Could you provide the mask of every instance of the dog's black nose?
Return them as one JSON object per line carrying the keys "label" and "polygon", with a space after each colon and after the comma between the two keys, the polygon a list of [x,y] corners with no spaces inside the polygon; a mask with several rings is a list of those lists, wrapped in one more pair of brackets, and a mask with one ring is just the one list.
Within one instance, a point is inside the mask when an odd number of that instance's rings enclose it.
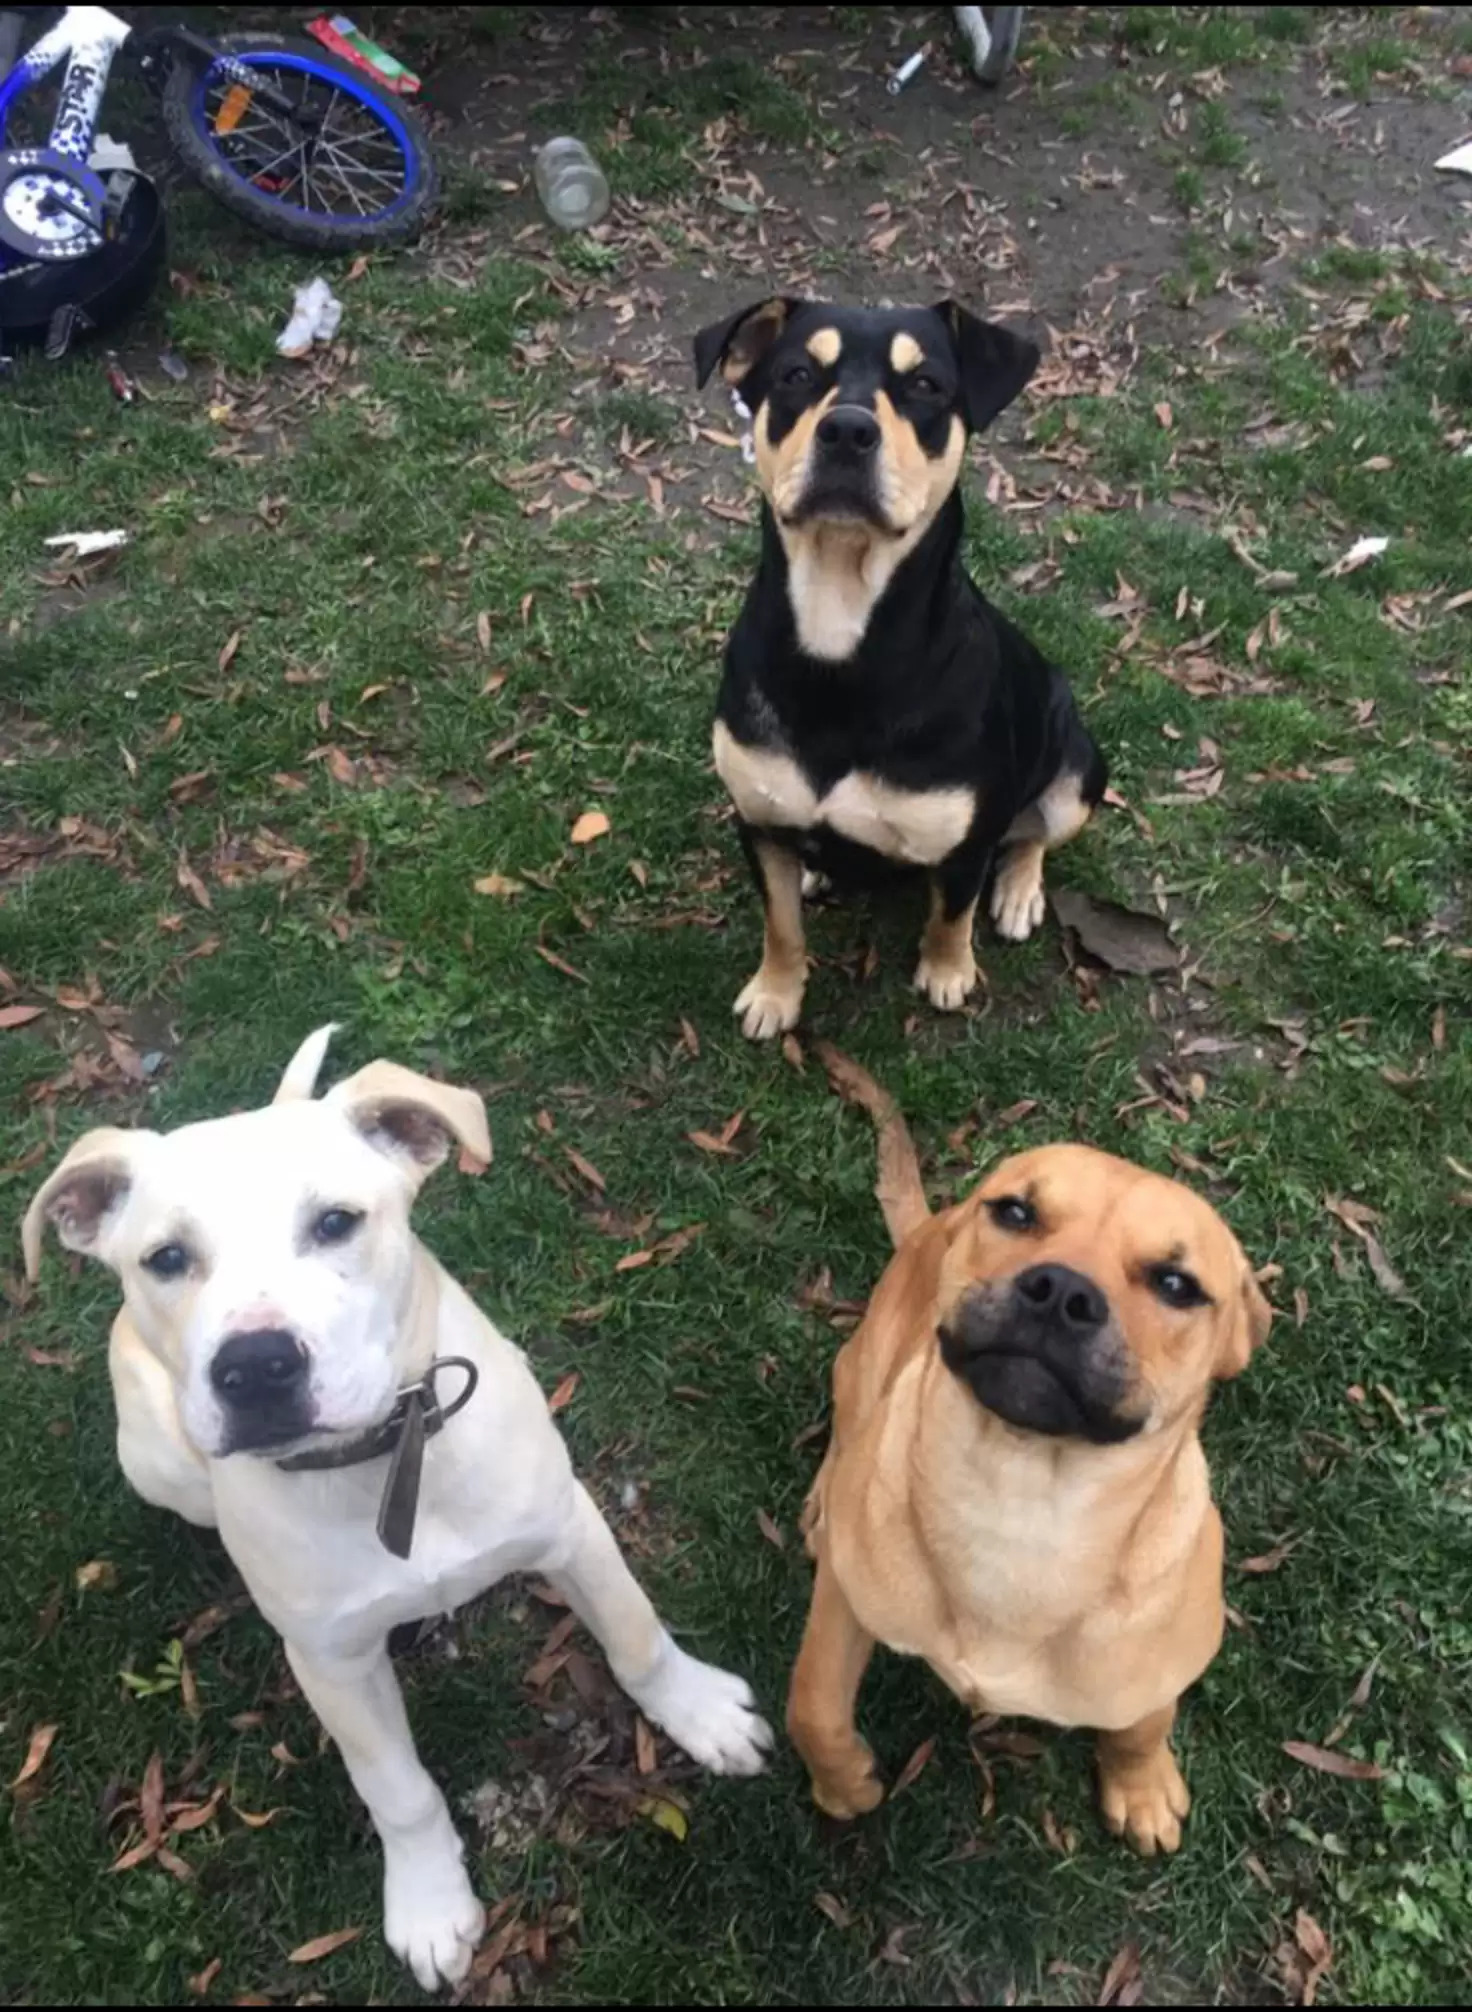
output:
{"label": "dog's black nose", "polygon": [[296,1395],[307,1375],[307,1356],[293,1335],[284,1330],[268,1329],[236,1333],[223,1343],[210,1366],[210,1380],[217,1395],[229,1406],[245,1407],[277,1404]]}
{"label": "dog's black nose", "polygon": [[823,416],[817,427],[817,439],[824,448],[860,458],[873,454],[880,441],[880,431],[876,416],[861,406],[841,405],[835,407]]}
{"label": "dog's black nose", "polygon": [[1014,1280],[1014,1292],[1025,1310],[1055,1321],[1070,1338],[1082,1341],[1090,1338],[1107,1324],[1110,1309],[1106,1298],[1086,1276],[1066,1266],[1045,1264],[1031,1267]]}

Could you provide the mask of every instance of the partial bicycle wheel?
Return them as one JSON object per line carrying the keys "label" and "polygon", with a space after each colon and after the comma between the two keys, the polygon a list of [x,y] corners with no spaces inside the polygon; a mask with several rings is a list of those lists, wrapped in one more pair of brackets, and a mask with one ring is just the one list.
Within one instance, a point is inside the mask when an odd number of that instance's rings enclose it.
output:
{"label": "partial bicycle wheel", "polygon": [[1012,66],[1021,37],[1025,8],[1018,6],[983,7],[958,7],[953,10],[958,27],[970,50],[973,71],[980,81],[993,84],[1000,82]]}
{"label": "partial bicycle wheel", "polygon": [[363,73],[304,40],[255,34],[216,37],[215,46],[290,101],[296,116],[281,110],[220,69],[177,56],[163,92],[162,111],[168,134],[183,164],[220,203],[272,236],[309,250],[336,252],[406,241],[420,231],[437,197],[437,175],[426,135],[416,116]]}

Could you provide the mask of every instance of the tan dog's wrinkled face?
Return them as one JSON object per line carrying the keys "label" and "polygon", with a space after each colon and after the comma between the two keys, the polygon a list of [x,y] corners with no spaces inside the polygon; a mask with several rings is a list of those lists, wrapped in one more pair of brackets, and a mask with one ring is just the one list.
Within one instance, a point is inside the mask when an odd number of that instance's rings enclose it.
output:
{"label": "tan dog's wrinkled face", "polygon": [[1180,1184],[1081,1145],[1042,1147],[1004,1162],[970,1196],[948,1250],[943,1273],[939,1334],[944,1361],[987,1410],[1023,1430],[1108,1444],[1164,1428],[1201,1405],[1211,1379],[1235,1376],[1267,1333],[1271,1313],[1241,1247],[1213,1208]]}
{"label": "tan dog's wrinkled face", "polygon": [[53,1222],[66,1246],[99,1258],[118,1273],[132,1323],[174,1380],[182,1427],[194,1447],[208,1458],[248,1452],[277,1454],[323,1435],[360,1433],[386,1416],[401,1385],[416,1266],[408,1213],[418,1187],[456,1140],[481,1161],[490,1158],[490,1145],[480,1098],[385,1063],[374,1063],[316,1102],[308,1096],[326,1041],[325,1033],[304,1044],[272,1106],[163,1133],[108,1130],[81,1139],[34,1200],[25,1225],[26,1256],[34,1273],[44,1222]]}
{"label": "tan dog's wrinkled face", "polygon": [[717,364],[753,414],[756,470],[786,543],[819,525],[847,524],[895,540],[916,541],[956,485],[968,432],[979,430],[1021,391],[1039,361],[1036,347],[1006,329],[981,321],[949,300],[935,307],[874,310],[775,297],[702,331],[695,341],[697,380],[702,385]]}

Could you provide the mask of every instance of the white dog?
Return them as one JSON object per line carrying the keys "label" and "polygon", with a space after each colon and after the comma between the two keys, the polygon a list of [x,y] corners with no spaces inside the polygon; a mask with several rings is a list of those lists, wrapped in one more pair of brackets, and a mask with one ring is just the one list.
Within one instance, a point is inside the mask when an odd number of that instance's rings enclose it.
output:
{"label": "white dog", "polygon": [[481,1098],[378,1060],[315,1101],[312,1091],[332,1027],[302,1044],[269,1107],[164,1133],[102,1129],[82,1137],[35,1198],[23,1224],[27,1270],[34,1277],[47,1219],[68,1247],[100,1258],[120,1275],[124,1298],[109,1344],[121,1465],[144,1499],[219,1531],[261,1611],[282,1636],[297,1682],[337,1744],[383,1842],[385,1938],[427,1990],[465,1975],[484,1923],[445,1800],[417,1757],[385,1641],[394,1625],[456,1608],[515,1570],[545,1573],[599,1640],[623,1689],[695,1759],[719,1773],[756,1774],[772,1739],[743,1681],[689,1657],[671,1640],[581,1484],[526,1362],[420,1243],[408,1225],[411,1199],[454,1142],[483,1162],[492,1152]]}

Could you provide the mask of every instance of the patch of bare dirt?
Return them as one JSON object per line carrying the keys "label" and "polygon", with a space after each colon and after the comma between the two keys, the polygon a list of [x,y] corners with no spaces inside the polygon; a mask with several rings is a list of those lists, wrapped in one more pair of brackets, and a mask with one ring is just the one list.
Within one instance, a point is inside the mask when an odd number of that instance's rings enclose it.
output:
{"label": "patch of bare dirt", "polygon": [[[877,301],[957,296],[1039,333],[1064,366],[1062,391],[1090,390],[1089,368],[1124,381],[1142,342],[1209,354],[1243,318],[1262,314],[1326,243],[1425,252],[1472,265],[1472,206],[1459,182],[1430,165],[1472,125],[1472,91],[1458,84],[1443,43],[1455,9],[1423,10],[1371,22],[1336,11],[1310,43],[1284,51],[1284,60],[1192,71],[1169,53],[1126,44],[1119,12],[1075,7],[1034,11],[1016,72],[992,92],[961,65],[946,9],[536,9],[483,55],[428,74],[442,145],[496,193],[491,228],[441,237],[432,258],[465,284],[487,259],[510,253],[543,266],[565,313],[527,345],[527,369],[555,356],[573,366],[576,388],[567,409],[553,415],[522,508],[558,519],[584,482],[602,497],[647,496],[657,522],[694,504],[704,541],[750,508],[734,420],[721,393],[695,394],[689,346],[693,331],[748,299],[779,290]],[[616,192],[610,219],[580,242],[564,238],[543,218],[530,184],[530,156],[591,76],[628,77],[613,123],[583,136],[605,159],[651,118],[681,134],[682,174],[662,197]],[[739,102],[701,120],[678,108],[731,58],[743,58],[807,108],[802,136],[772,137],[773,109]],[[1376,79],[1367,102],[1349,96],[1342,77],[1346,48],[1370,31],[1411,35],[1425,54],[1416,74]],[[885,80],[898,59],[928,40],[930,57],[909,89],[892,98]],[[1230,170],[1211,166],[1209,134],[1224,125],[1243,145]],[[1188,213],[1176,182],[1182,167],[1199,173],[1202,193]],[[1025,409],[997,429],[1001,448],[1026,430]],[[659,422],[666,438],[640,439],[640,417]]]}

